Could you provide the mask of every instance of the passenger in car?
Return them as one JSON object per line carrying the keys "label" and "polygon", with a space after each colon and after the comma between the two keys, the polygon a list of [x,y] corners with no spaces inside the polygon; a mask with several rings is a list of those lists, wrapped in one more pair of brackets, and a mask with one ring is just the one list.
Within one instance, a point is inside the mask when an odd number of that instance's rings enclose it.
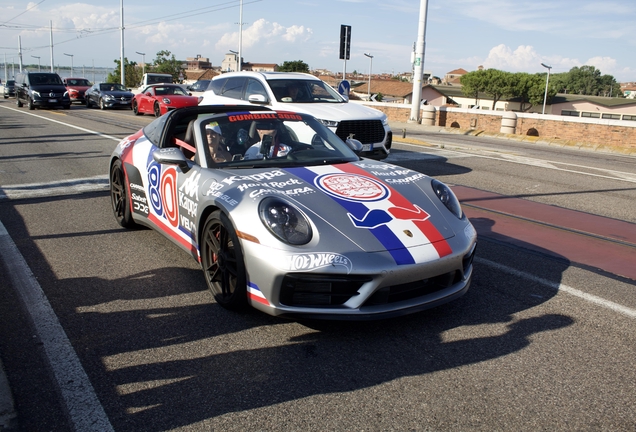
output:
{"label": "passenger in car", "polygon": [[232,155],[225,146],[225,141],[222,135],[222,132],[217,122],[211,122],[205,126],[208,148],[212,161],[218,163],[226,162],[232,160]]}

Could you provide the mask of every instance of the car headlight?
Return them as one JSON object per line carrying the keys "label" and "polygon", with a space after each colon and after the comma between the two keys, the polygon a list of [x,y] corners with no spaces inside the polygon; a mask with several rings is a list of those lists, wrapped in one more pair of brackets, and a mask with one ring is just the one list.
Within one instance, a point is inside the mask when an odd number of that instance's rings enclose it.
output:
{"label": "car headlight", "polygon": [[338,126],[338,122],[333,120],[318,119],[324,125],[328,127],[337,128]]}
{"label": "car headlight", "polygon": [[382,120],[382,125],[385,126],[389,126],[389,122],[388,117],[385,116]]}
{"label": "car headlight", "polygon": [[308,243],[312,237],[312,231],[311,226],[306,216],[298,209],[280,198],[270,197],[263,200],[259,206],[259,213],[262,222],[275,237],[288,244],[293,245],[302,245]]}
{"label": "car headlight", "polygon": [[40,98],[41,96],[41,94],[37,91],[32,91],[32,94],[37,97]]}
{"label": "car headlight", "polygon": [[168,104],[172,103],[170,102],[172,101],[168,98],[164,98],[162,99],[163,103]]}
{"label": "car headlight", "polygon": [[104,99],[109,100],[113,100],[114,98],[115,97],[109,94],[107,94],[103,96]]}
{"label": "car headlight", "polygon": [[459,201],[455,195],[449,187],[443,183],[433,178],[431,185],[435,193],[440,200],[448,209],[448,210],[461,220],[463,216],[463,213]]}

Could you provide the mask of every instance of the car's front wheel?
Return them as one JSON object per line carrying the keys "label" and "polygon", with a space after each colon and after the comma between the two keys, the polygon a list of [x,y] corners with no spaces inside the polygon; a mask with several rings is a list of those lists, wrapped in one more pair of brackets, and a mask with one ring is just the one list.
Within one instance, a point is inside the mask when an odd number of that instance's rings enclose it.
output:
{"label": "car's front wheel", "polygon": [[99,106],[101,110],[107,109],[106,108],[106,106],[104,101],[101,97],[99,100]]}
{"label": "car's front wheel", "polygon": [[236,311],[245,309],[247,301],[246,273],[242,250],[238,238],[230,220],[225,214],[217,210],[208,217],[203,230],[201,240],[201,256],[203,270],[207,284],[218,304],[227,309]]}
{"label": "car's front wheel", "polygon": [[91,108],[92,104],[90,100],[90,98],[86,97],[85,103],[86,107],[87,108]]}
{"label": "car's front wheel", "polygon": [[110,176],[110,188],[111,202],[114,215],[118,223],[125,228],[134,228],[136,225],[132,218],[132,214],[130,204],[127,195],[127,190],[124,171],[120,160],[116,160],[111,167]]}
{"label": "car's front wheel", "polygon": [[32,99],[30,98],[29,97],[27,101],[28,109],[30,110],[34,110],[35,108],[35,106]]}
{"label": "car's front wheel", "polygon": [[134,115],[140,115],[143,113],[140,113],[138,109],[138,105],[136,101],[133,101],[132,108]]}
{"label": "car's front wheel", "polygon": [[18,96],[16,94],[16,103],[17,107],[23,107],[23,104]]}
{"label": "car's front wheel", "polygon": [[161,111],[159,103],[155,103],[154,107],[154,111],[155,117],[160,117],[161,115]]}

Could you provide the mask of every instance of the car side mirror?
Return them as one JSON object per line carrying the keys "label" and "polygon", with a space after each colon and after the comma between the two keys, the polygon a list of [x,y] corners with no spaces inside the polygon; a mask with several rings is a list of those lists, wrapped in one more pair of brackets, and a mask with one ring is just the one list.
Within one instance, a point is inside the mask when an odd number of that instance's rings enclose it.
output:
{"label": "car side mirror", "polygon": [[248,96],[248,101],[255,104],[266,104],[270,101],[263,95],[257,94],[253,94]]}
{"label": "car side mirror", "polygon": [[348,138],[345,142],[347,146],[357,154],[358,154],[362,151],[363,147],[362,143],[358,140],[352,138]]}
{"label": "car side mirror", "polygon": [[188,160],[180,149],[173,147],[163,148],[157,150],[153,152],[153,160],[160,164],[175,165],[179,166],[183,170],[181,171],[187,172],[189,169]]}
{"label": "car side mirror", "polygon": [[148,96],[152,96],[150,92],[146,92],[145,95]]}
{"label": "car side mirror", "polygon": [[189,92],[188,95],[191,96],[192,96],[192,93]]}

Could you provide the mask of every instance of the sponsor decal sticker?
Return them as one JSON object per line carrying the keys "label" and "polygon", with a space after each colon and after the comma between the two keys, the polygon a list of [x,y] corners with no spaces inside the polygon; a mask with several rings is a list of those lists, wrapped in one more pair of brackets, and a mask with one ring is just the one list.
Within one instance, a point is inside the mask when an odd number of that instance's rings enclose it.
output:
{"label": "sponsor decal sticker", "polygon": [[281,264],[281,269],[289,271],[311,271],[327,267],[344,267],[348,275],[352,269],[352,261],[345,256],[337,253],[325,252],[327,253],[309,253],[295,254],[286,256]]}

